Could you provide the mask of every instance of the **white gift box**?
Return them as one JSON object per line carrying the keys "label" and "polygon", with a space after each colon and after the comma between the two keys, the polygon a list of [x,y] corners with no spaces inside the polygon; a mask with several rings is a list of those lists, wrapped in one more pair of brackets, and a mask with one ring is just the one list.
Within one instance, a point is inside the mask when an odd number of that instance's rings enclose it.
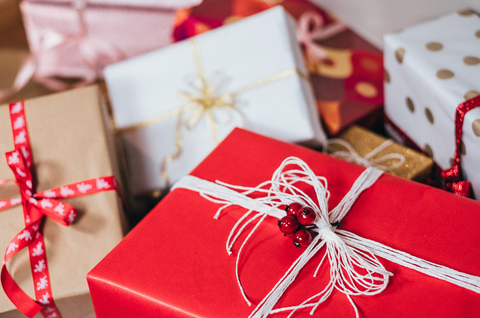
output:
{"label": "white gift box", "polygon": [[[466,100],[480,94],[480,17],[471,12],[461,11],[406,29],[399,33],[385,35],[385,67],[387,74],[385,88],[385,114],[420,147],[433,155],[434,160],[443,170],[450,168],[455,149],[455,115],[457,106]],[[476,108],[466,114],[463,126],[463,151],[461,165],[463,175],[466,180],[471,181],[475,197],[480,200],[480,108]]]}
{"label": "white gift box", "polygon": [[400,1],[378,0],[344,0],[340,1],[336,0],[309,0],[326,9],[333,14],[341,21],[350,27],[363,37],[379,48],[383,48],[383,36],[387,33],[394,32],[418,23],[458,10],[470,8],[480,11],[480,1],[476,0],[404,0]]}
{"label": "white gift box", "polygon": [[[295,21],[279,6],[247,18],[153,52],[109,66],[105,70],[105,77],[112,104],[114,121],[121,134],[126,155],[129,182],[133,193],[138,194],[164,188],[166,184],[160,167],[163,160],[177,151],[177,141],[183,144],[179,157],[165,165],[171,183],[190,172],[216,145],[214,129],[220,142],[236,125],[262,134],[286,141],[318,146],[326,139],[321,127],[315,105],[313,91],[307,78],[298,74],[308,74],[295,35]],[[205,79],[206,86],[212,89],[211,98],[243,90],[235,95],[233,107],[213,107],[201,113],[202,108],[194,103],[193,109],[184,110],[190,101],[180,96],[182,92],[198,98],[204,96],[199,90],[202,85],[201,76]],[[165,116],[160,122],[143,125],[147,120]],[[231,102],[233,96],[225,96],[224,101]],[[142,127],[133,131],[128,128],[136,125]],[[182,125],[178,126],[178,117],[182,116]],[[174,112],[181,109],[186,111],[179,115]],[[195,118],[195,114],[203,115]]]}

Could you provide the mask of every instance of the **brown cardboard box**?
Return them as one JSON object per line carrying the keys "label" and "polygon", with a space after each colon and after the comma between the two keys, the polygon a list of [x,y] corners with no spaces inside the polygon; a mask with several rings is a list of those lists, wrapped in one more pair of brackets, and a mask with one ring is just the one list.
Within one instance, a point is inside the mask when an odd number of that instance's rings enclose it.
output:
{"label": "brown cardboard box", "polygon": [[[71,91],[25,101],[26,118],[38,185],[37,190],[41,191],[92,178],[113,175],[120,181],[111,132],[107,125],[107,118],[103,105],[103,99],[97,85]],[[64,318],[81,318],[94,316],[85,275],[122,239],[126,229],[126,224],[120,199],[114,190],[65,200],[79,211],[76,221],[68,227],[58,224],[49,219],[45,220],[43,229],[53,296],[58,307]],[[5,251],[8,243],[24,226],[22,208],[17,206],[0,212],[0,251]],[[28,254],[25,248],[7,264],[10,273],[23,290],[33,297],[33,285]],[[8,107],[4,104],[0,109],[0,155],[14,149]],[[0,294],[0,317],[16,318],[22,317],[1,289]],[[18,197],[18,191],[15,186],[4,185],[0,186],[0,198],[4,199]],[[4,159],[0,159],[0,180],[12,179],[13,175]]]}
{"label": "brown cardboard box", "polygon": [[17,0],[0,0],[0,47],[10,47],[28,49],[28,45],[19,7]]}

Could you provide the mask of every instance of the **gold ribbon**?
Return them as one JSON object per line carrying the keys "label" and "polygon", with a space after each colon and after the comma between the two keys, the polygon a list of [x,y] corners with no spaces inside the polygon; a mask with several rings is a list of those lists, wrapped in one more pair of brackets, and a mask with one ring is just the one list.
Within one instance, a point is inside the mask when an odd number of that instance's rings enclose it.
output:
{"label": "gold ribbon", "polygon": [[[180,92],[179,96],[187,100],[189,102],[179,108],[159,115],[136,124],[122,128],[116,129],[118,133],[125,133],[138,130],[174,117],[178,117],[175,135],[175,152],[165,157],[161,164],[161,173],[168,187],[169,184],[169,176],[167,172],[167,164],[179,157],[183,149],[182,126],[186,126],[190,130],[194,129],[203,117],[207,117],[209,127],[215,144],[219,144],[218,129],[218,122],[213,112],[213,108],[221,108],[230,110],[239,113],[242,119],[245,128],[245,119],[242,113],[235,107],[237,94],[295,75],[299,76],[304,80],[309,81],[309,77],[295,68],[285,70],[254,82],[231,92],[215,96],[215,86],[210,84],[206,81],[199,52],[195,41],[192,37],[190,41],[196,67],[198,79],[200,80],[200,87],[196,88],[198,95],[187,92]],[[183,119],[184,114],[190,114],[184,121]]]}

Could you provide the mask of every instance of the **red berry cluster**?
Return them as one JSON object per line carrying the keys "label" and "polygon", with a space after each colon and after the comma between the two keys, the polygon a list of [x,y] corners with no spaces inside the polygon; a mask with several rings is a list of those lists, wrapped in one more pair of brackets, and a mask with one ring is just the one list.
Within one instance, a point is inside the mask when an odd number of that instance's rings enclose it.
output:
{"label": "red berry cluster", "polygon": [[311,243],[312,239],[312,235],[307,227],[314,225],[315,217],[315,213],[313,209],[296,202],[287,205],[286,210],[287,215],[278,221],[278,225],[281,232],[285,234],[285,236],[291,237],[296,247],[301,247],[305,248]]}

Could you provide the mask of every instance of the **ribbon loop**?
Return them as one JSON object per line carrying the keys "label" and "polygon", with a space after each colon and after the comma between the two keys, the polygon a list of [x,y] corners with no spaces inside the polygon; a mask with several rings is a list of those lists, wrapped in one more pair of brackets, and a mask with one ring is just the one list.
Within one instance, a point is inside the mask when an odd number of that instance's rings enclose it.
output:
{"label": "ribbon loop", "polygon": [[33,186],[33,180],[30,169],[27,168],[25,161],[23,157],[18,150],[14,150],[6,153],[6,157],[8,165],[12,171],[19,186],[23,191],[27,191],[28,196],[32,196]]}
{"label": "ribbon loop", "polygon": [[6,153],[6,156],[8,164],[15,176],[16,182],[20,189],[22,200],[29,206],[29,210],[33,209],[59,223],[66,226],[70,225],[74,220],[78,212],[71,206],[69,204],[52,199],[37,197],[33,188],[33,181],[30,170],[26,168],[25,162],[23,157],[19,151],[16,150]]}
{"label": "ribbon loop", "polygon": [[323,47],[315,42],[317,40],[322,40],[328,38],[346,30],[346,28],[343,24],[336,22],[330,25],[325,25],[325,19],[318,13],[314,11],[305,11],[300,17],[297,23],[296,32],[298,41],[304,46],[307,57],[311,62],[319,62],[322,60],[327,58],[327,53],[323,48]]}

